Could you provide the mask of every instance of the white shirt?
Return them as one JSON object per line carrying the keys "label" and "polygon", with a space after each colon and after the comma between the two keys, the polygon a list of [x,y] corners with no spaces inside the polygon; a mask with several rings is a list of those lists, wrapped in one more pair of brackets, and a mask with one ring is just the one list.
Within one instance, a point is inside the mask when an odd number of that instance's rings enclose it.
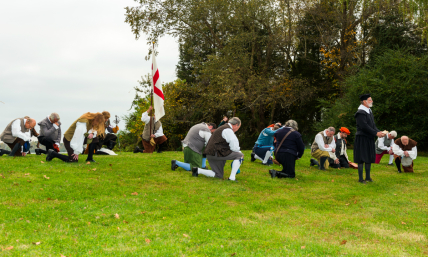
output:
{"label": "white shirt", "polygon": [[[206,146],[211,136],[212,135],[210,131],[199,130],[199,136],[205,140],[205,146]],[[183,148],[186,147],[187,147],[187,145],[183,143],[182,146],[183,144]],[[206,124],[205,125],[208,127]]]}
{"label": "white shirt", "polygon": [[224,129],[222,132],[222,137],[227,141],[225,142],[229,143],[230,150],[234,152],[240,152],[239,142],[238,139],[232,129],[232,125],[230,123],[226,123],[230,126],[231,129]]}
{"label": "white shirt", "polygon": [[[150,117],[148,115],[147,111],[142,114],[141,121],[145,123],[147,127],[148,124],[149,126],[150,121]],[[154,133],[155,137],[156,138],[160,137],[164,135],[162,125],[161,125],[158,130]],[[155,120],[156,122],[156,119]],[[150,133],[151,135],[151,132]]]}
{"label": "white shirt", "polygon": [[[12,131],[12,136],[20,138],[25,141],[30,141],[31,136],[31,132],[30,131],[23,133],[21,130],[21,121],[19,118],[12,123],[11,129]],[[27,119],[24,119],[24,124],[25,124]]]}
{"label": "white shirt", "polygon": [[[395,145],[394,140],[394,139],[391,140],[391,144],[390,147],[385,146],[384,144],[385,138],[383,137],[379,138],[378,139],[378,147],[382,150],[387,151],[391,150],[394,145]],[[390,135],[389,133],[386,135]]]}
{"label": "white shirt", "polygon": [[358,108],[358,110],[363,110],[367,112],[369,115],[371,111],[370,108],[367,107],[363,105],[360,105]]}
{"label": "white shirt", "polygon": [[[393,149],[394,154],[399,156],[404,157],[404,152],[398,145],[394,144]],[[411,151],[407,151],[409,155],[409,157],[413,160],[415,160],[417,156],[417,146],[413,147]]]}
{"label": "white shirt", "polygon": [[[317,134],[315,138],[315,142],[317,143],[319,148],[321,151],[325,151],[329,152],[330,158],[333,158],[331,159],[335,160],[337,159],[336,155],[331,151],[336,148],[335,140],[333,139],[331,143],[330,143],[328,148],[325,148],[324,146],[325,144],[323,138],[320,134]],[[323,134],[326,138],[327,135],[325,131],[324,129]]]}
{"label": "white shirt", "polygon": [[[348,159],[346,148],[346,144],[343,142],[341,149],[341,151],[340,155],[345,155],[345,156],[349,163],[349,157]],[[337,135],[338,139],[341,139],[340,135],[340,131]]]}
{"label": "white shirt", "polygon": [[[49,115],[47,118],[50,123],[53,124],[54,127],[57,131],[59,127],[60,126],[58,126],[51,121],[49,117]],[[59,148],[60,144],[58,143],[55,143]]]}
{"label": "white shirt", "polygon": [[83,149],[83,145],[85,137],[84,134],[87,132],[90,134],[92,133],[94,134],[93,137],[95,138],[97,134],[97,132],[93,130],[92,129],[88,131],[87,130],[86,123],[82,122],[77,122],[76,124],[76,128],[73,137],[70,142],[70,146],[73,150],[75,155],[78,155],[82,153]]}

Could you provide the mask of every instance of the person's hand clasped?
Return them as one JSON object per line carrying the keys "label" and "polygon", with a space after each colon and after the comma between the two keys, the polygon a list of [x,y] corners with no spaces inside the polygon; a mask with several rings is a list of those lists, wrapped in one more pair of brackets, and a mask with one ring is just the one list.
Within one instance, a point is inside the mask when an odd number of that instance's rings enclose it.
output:
{"label": "person's hand clasped", "polygon": [[154,138],[155,138],[155,135],[153,134],[149,137]]}
{"label": "person's hand clasped", "polygon": [[385,134],[381,132],[377,132],[376,136],[380,138],[385,136]]}
{"label": "person's hand clasped", "polygon": [[88,135],[88,139],[93,139],[93,135],[94,136],[92,133]]}
{"label": "person's hand clasped", "polygon": [[409,157],[409,155],[408,151],[404,151],[404,155],[407,157]]}
{"label": "person's hand clasped", "polygon": [[339,164],[339,159],[337,159],[335,160],[334,161],[335,164]]}
{"label": "person's hand clasped", "polygon": [[73,154],[72,157],[73,160],[78,161],[78,159],[79,155],[75,154]]}
{"label": "person's hand clasped", "polygon": [[22,151],[22,156],[26,156],[27,153],[23,152]]}
{"label": "person's hand clasped", "polygon": [[325,143],[324,148],[328,149],[326,148],[329,148],[329,146],[330,145],[326,144]]}
{"label": "person's hand clasped", "polygon": [[391,155],[393,154],[393,150],[391,150],[393,149],[389,150],[388,154],[389,152],[389,155]]}
{"label": "person's hand clasped", "polygon": [[335,153],[335,149],[332,149],[332,153]]}

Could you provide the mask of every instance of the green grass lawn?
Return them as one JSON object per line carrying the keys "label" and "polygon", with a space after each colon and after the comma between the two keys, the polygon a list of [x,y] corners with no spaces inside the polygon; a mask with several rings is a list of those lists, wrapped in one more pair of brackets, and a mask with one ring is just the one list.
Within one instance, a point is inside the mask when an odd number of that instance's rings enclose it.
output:
{"label": "green grass lawn", "polygon": [[170,169],[170,159],[183,160],[182,152],[171,152],[148,154],[121,153],[117,156],[95,156],[96,164],[67,164],[55,159],[51,162],[45,162],[45,156],[30,156],[23,158],[0,157],[0,242],[1,256],[282,256],[428,256],[428,210],[427,206],[428,194],[428,157],[420,157],[415,160],[415,174],[397,174],[395,166],[387,166],[387,155],[383,158],[381,164],[372,166],[373,183],[365,185],[357,183],[358,175],[356,170],[347,169],[322,171],[309,167],[310,151],[306,152],[303,158],[297,162],[296,179],[271,179],[265,166],[258,161],[250,163],[250,151],[244,151],[245,159],[236,183],[227,180],[230,170],[230,161],[226,165],[225,173],[226,181],[202,176],[196,178],[179,167],[175,172]]}

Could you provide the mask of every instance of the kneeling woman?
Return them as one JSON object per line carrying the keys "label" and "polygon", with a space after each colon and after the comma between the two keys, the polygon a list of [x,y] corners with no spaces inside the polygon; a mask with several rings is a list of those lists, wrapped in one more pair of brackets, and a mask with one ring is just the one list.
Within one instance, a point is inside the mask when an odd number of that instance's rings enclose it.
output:
{"label": "kneeling woman", "polygon": [[[102,113],[92,113],[88,112],[83,115],[74,122],[72,124],[64,134],[63,142],[68,154],[68,157],[50,150],[49,151],[46,157],[46,161],[50,161],[55,157],[60,159],[66,162],[77,162],[79,157],[83,150],[83,146],[85,139],[89,142],[99,134],[104,134],[104,123],[105,121]],[[89,150],[88,157],[86,161],[94,162],[93,158],[93,154],[95,147],[95,143],[89,143]]]}
{"label": "kneeling woman", "polygon": [[270,170],[269,172],[272,178],[276,177],[281,178],[295,178],[295,161],[301,158],[304,152],[305,147],[300,133],[296,131],[298,130],[298,123],[293,120],[288,120],[283,128],[276,130],[274,137],[276,138],[275,153],[276,160],[282,165],[283,169],[282,171]]}

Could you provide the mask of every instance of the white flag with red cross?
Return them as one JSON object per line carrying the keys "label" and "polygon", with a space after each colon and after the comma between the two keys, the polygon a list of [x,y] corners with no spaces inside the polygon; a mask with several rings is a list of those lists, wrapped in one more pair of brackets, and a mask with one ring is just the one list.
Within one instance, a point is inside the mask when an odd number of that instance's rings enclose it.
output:
{"label": "white flag with red cross", "polygon": [[164,95],[162,90],[162,86],[159,75],[159,72],[156,61],[155,56],[154,46],[153,45],[152,58],[152,74],[153,96],[153,105],[155,112],[155,116],[156,120],[160,120],[165,114],[164,105]]}

